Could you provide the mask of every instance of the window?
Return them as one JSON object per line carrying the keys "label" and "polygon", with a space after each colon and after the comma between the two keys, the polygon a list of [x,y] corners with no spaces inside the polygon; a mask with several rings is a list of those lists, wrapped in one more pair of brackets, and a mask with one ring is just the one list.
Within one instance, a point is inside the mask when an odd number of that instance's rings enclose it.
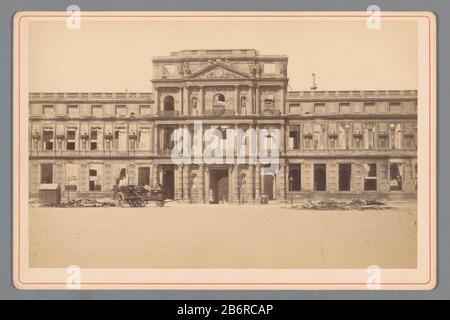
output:
{"label": "window", "polygon": [[126,116],[127,114],[127,110],[125,105],[117,105],[116,108],[116,116]]}
{"label": "window", "polygon": [[301,191],[301,165],[290,165],[289,168],[289,191]]}
{"label": "window", "polygon": [[43,114],[47,116],[51,116],[54,115],[54,106],[52,105],[43,105]]}
{"label": "window", "polygon": [[68,105],[67,107],[67,111],[69,116],[74,117],[79,115],[78,106],[79,105]]}
{"label": "window", "polygon": [[350,191],[351,181],[351,164],[339,164],[339,191]]}
{"label": "window", "polygon": [[79,169],[79,165],[75,164],[68,163],[67,165],[66,163],[66,171],[65,186],[65,190],[68,191],[76,191],[77,189],[78,183]]}
{"label": "window", "polygon": [[150,110],[150,105],[140,105],[139,108],[139,114],[143,115],[147,115],[150,114],[151,108]]}
{"label": "window", "polygon": [[45,150],[53,150],[54,146],[54,133],[53,128],[45,128],[43,131],[44,149]]}
{"label": "window", "polygon": [[94,116],[102,116],[103,114],[103,110],[102,105],[92,105],[91,108],[91,114]]}
{"label": "window", "polygon": [[390,126],[390,148],[393,149],[400,149],[402,148],[403,134],[402,125],[399,123],[392,123]]}
{"label": "window", "polygon": [[213,97],[213,107],[225,107],[226,102],[225,101],[225,96],[223,94],[219,93]]}
{"label": "window", "polygon": [[163,105],[164,111],[174,111],[174,99],[173,97],[169,95],[164,98],[164,102]]}
{"label": "window", "polygon": [[319,113],[320,114],[325,113],[326,110],[325,103],[315,103],[314,106],[314,111],[315,113]]}
{"label": "window", "polygon": [[313,127],[313,145],[315,150],[319,150],[324,149],[325,145],[324,140],[325,133],[325,129],[324,125],[318,124],[314,124]]}
{"label": "window", "polygon": [[314,190],[317,191],[326,191],[326,164],[314,164]]}
{"label": "window", "polygon": [[90,135],[90,150],[97,150],[98,146],[97,147],[98,132],[98,128],[91,128]]}
{"label": "window", "polygon": [[289,149],[292,150],[296,150],[300,149],[300,134],[299,129],[290,129],[289,134]]}
{"label": "window", "polygon": [[390,190],[393,191],[401,191],[403,186],[403,164],[401,163],[390,163],[389,166],[389,182]]}
{"label": "window", "polygon": [[53,183],[53,165],[51,164],[41,164],[41,183],[44,184],[49,183]]}
{"label": "window", "polygon": [[401,113],[402,111],[402,106],[400,102],[393,102],[389,103],[389,112],[394,113]]}
{"label": "window", "polygon": [[372,149],[374,148],[375,140],[375,125],[371,124],[367,124],[364,128],[364,133],[365,149]]}
{"label": "window", "polygon": [[364,112],[367,113],[376,113],[376,106],[374,102],[367,102],[365,103],[364,104]]}
{"label": "window", "polygon": [[339,112],[342,113],[351,113],[351,110],[350,103],[339,103]]}
{"label": "window", "polygon": [[370,163],[368,164],[364,164],[364,175],[365,173],[364,180],[364,190],[367,191],[376,191],[377,189],[377,167],[376,163]]}
{"label": "window", "polygon": [[140,127],[138,130],[137,140],[138,148],[141,150],[149,150],[150,148],[151,141],[150,138],[150,128],[148,127]]}
{"label": "window", "polygon": [[89,191],[101,191],[101,182],[102,178],[103,168],[101,164],[91,164],[89,167]]}
{"label": "window", "polygon": [[77,130],[76,127],[68,127],[66,135],[66,149],[69,150],[76,150],[76,134]]}

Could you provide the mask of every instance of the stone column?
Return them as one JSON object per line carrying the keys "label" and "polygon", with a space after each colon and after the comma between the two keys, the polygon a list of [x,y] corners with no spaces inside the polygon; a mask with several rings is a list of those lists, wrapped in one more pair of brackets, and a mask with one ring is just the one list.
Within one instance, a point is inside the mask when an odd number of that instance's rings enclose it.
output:
{"label": "stone column", "polygon": [[210,178],[210,171],[209,166],[206,165],[205,168],[204,172],[205,176],[204,189],[204,195],[205,203],[209,203]]}
{"label": "stone column", "polygon": [[183,200],[185,201],[189,201],[190,191],[190,170],[189,165],[184,165],[183,170]]}
{"label": "stone column", "polygon": [[[233,165],[229,165],[228,168],[228,202],[231,203],[234,201],[234,191],[235,187],[233,185]],[[220,199],[219,200],[220,202]]]}
{"label": "stone column", "polygon": [[156,114],[159,114],[160,112],[160,101],[159,101],[160,99],[159,88],[155,88],[155,98],[154,96],[155,102],[155,108]]}
{"label": "stone column", "polygon": [[[239,165],[237,164],[235,164],[233,170],[234,177],[233,178],[233,195],[234,203],[239,203],[239,198],[240,200],[239,193],[239,189],[240,183],[239,185],[240,180],[239,175],[240,174],[239,169]],[[240,191],[243,192],[243,190]]]}
{"label": "stone column", "polygon": [[250,185],[248,186],[250,191],[249,195],[249,199],[247,201],[251,202],[254,201],[255,182],[254,180],[255,178],[254,169],[255,171],[255,166],[251,164],[250,164],[248,168],[249,168],[249,176],[246,183]]}
{"label": "stone column", "polygon": [[182,191],[183,185],[182,187],[183,177],[183,167],[182,165],[178,165],[176,166],[175,175],[175,199],[178,200],[182,200]]}
{"label": "stone column", "polygon": [[155,123],[152,130],[153,132],[153,142],[152,140],[153,146],[154,146],[153,151],[155,154],[158,153],[159,149],[159,138],[158,129],[158,125]]}
{"label": "stone column", "polygon": [[152,169],[152,177],[153,181],[152,186],[153,186],[157,183],[159,183],[159,169],[157,164],[153,164]]}
{"label": "stone column", "polygon": [[155,148],[154,139],[154,129],[155,125],[154,122],[150,128],[149,133],[149,151],[150,153],[154,153]]}
{"label": "stone column", "polygon": [[188,115],[190,114],[189,105],[189,89],[188,87],[184,87],[183,90],[183,115]]}
{"label": "stone column", "polygon": [[280,126],[280,131],[279,140],[280,138],[279,145],[279,153],[280,155],[285,154],[285,134],[286,136],[285,130],[285,126],[286,125],[282,124]]}
{"label": "stone column", "polygon": [[261,170],[259,162],[255,167],[255,202],[258,203],[259,203],[261,196]]}
{"label": "stone column", "polygon": [[287,115],[286,105],[286,101],[285,97],[287,88],[286,87],[284,84],[282,88],[281,106],[281,114],[285,115],[286,113]]}
{"label": "stone column", "polygon": [[280,176],[279,182],[280,180],[279,189],[279,193],[280,201],[285,201],[286,199],[286,185],[290,184],[289,183],[289,174],[287,174],[288,170],[288,166],[284,164],[281,164],[278,172]]}
{"label": "stone column", "polygon": [[234,111],[235,115],[239,115],[239,86],[237,85],[235,85],[234,90],[234,103],[235,103],[234,107]]}
{"label": "stone column", "polygon": [[255,98],[256,104],[255,102],[256,109],[255,113],[258,115],[262,114],[261,113],[260,106],[260,96],[259,98],[260,92],[258,84],[255,89]]}
{"label": "stone column", "polygon": [[198,101],[199,115],[203,116],[204,114],[204,109],[205,111],[204,104],[204,90],[203,86],[200,86],[199,91],[199,97]]}
{"label": "stone column", "polygon": [[248,107],[247,107],[249,115],[254,115],[255,111],[254,110],[254,89],[253,85],[250,85],[249,88],[249,96]]}
{"label": "stone column", "polygon": [[199,167],[199,178],[198,176],[199,184],[198,189],[200,194],[200,198],[199,200],[204,203],[205,203],[205,194],[204,185],[205,177],[204,168],[204,164],[200,164]]}

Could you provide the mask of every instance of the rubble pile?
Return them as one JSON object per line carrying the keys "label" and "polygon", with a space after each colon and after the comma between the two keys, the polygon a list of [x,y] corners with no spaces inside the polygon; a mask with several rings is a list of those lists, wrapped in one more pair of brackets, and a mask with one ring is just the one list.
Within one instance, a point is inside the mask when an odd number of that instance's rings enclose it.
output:
{"label": "rubble pile", "polygon": [[43,204],[36,200],[30,200],[29,204],[32,207],[45,207],[66,208],[70,208],[93,207],[115,207],[116,203],[109,198],[87,199],[89,198],[76,198],[70,200],[66,202],[62,202],[58,204]]}
{"label": "rubble pile", "polygon": [[385,203],[381,201],[377,200],[354,199],[349,202],[347,201],[323,200],[317,201],[307,200],[305,204],[300,205],[292,206],[292,208],[299,209],[322,210],[376,210],[389,209],[390,207]]}

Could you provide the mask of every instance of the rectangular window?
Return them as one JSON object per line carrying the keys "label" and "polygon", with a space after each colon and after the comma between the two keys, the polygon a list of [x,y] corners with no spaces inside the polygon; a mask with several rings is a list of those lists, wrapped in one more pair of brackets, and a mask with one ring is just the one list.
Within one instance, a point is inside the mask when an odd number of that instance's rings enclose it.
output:
{"label": "rectangular window", "polygon": [[89,191],[100,191],[102,190],[101,185],[103,170],[103,166],[100,164],[91,164],[89,167]]}
{"label": "rectangular window", "polygon": [[77,129],[73,127],[69,127],[67,130],[66,137],[66,149],[69,150],[76,150],[76,131]]}
{"label": "rectangular window", "polygon": [[313,141],[314,149],[316,150],[320,150],[324,149],[324,144],[325,128],[324,126],[319,124],[315,124],[314,126],[313,124]]}
{"label": "rectangular window", "polygon": [[116,116],[126,116],[127,114],[127,110],[125,105],[116,105]]}
{"label": "rectangular window", "polygon": [[390,190],[393,191],[401,191],[403,188],[403,175],[404,177],[403,170],[403,164],[401,163],[390,163],[389,166],[389,182]]}
{"label": "rectangular window", "polygon": [[68,105],[67,108],[68,116],[75,117],[79,115],[78,109],[78,105]]}
{"label": "rectangular window", "polygon": [[143,115],[147,115],[150,114],[151,108],[150,110],[150,105],[140,105],[139,108],[139,114]]}
{"label": "rectangular window", "polygon": [[376,191],[377,189],[377,167],[376,163],[370,163],[364,165],[364,172],[365,176],[364,181],[364,190],[367,191]]}
{"label": "rectangular window", "polygon": [[400,102],[393,102],[389,103],[389,112],[392,113],[401,113],[402,111],[402,106]]}
{"label": "rectangular window", "polygon": [[350,191],[351,181],[351,164],[339,164],[339,191]]}
{"label": "rectangular window", "polygon": [[54,107],[53,105],[43,105],[43,114],[47,116],[51,116],[54,115],[55,112]]}
{"label": "rectangular window", "polygon": [[298,129],[290,129],[289,134],[289,149],[292,150],[296,150],[300,149],[300,133]]}
{"label": "rectangular window", "polygon": [[289,191],[301,191],[301,165],[289,165],[289,178],[288,176],[289,182]]}
{"label": "rectangular window", "polygon": [[351,113],[351,110],[350,103],[339,103],[339,112],[342,113]]}
{"label": "rectangular window", "polygon": [[367,113],[376,113],[376,106],[374,102],[366,102],[368,103],[364,103],[364,112]]}
{"label": "rectangular window", "polygon": [[76,164],[67,163],[66,165],[66,169],[65,190],[68,191],[77,191],[78,185],[79,170],[79,166],[80,165]]}
{"label": "rectangular window", "polygon": [[41,164],[41,183],[45,184],[48,183],[53,183],[53,165],[51,164]]}
{"label": "rectangular window", "polygon": [[314,164],[314,190],[317,191],[326,191],[326,164]]}
{"label": "rectangular window", "polygon": [[325,103],[315,103],[314,106],[314,112],[317,113],[321,114],[325,113],[326,110]]}
{"label": "rectangular window", "polygon": [[45,150],[53,150],[54,148],[54,133],[53,129],[49,128],[50,129],[44,129],[43,131],[44,149]]}
{"label": "rectangular window", "polygon": [[96,128],[92,128],[90,132],[90,150],[97,150],[97,144],[98,134],[98,130]]}
{"label": "rectangular window", "polygon": [[99,116],[99,117],[103,115],[103,110],[102,105],[92,105],[91,108],[91,115],[95,116]]}

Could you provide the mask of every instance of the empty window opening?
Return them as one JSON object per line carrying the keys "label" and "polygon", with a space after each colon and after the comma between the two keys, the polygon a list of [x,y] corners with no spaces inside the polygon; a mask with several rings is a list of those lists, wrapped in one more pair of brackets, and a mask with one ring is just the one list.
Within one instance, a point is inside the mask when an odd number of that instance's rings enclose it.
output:
{"label": "empty window opening", "polygon": [[389,180],[390,190],[393,191],[401,191],[403,186],[403,164],[399,163],[390,163],[389,166]]}
{"label": "empty window opening", "polygon": [[91,164],[89,168],[89,190],[92,191],[101,191],[101,185],[102,169],[102,165],[100,164]]}
{"label": "empty window opening", "polygon": [[289,191],[301,191],[301,169],[300,165],[290,165],[289,170]]}
{"label": "empty window opening", "polygon": [[326,191],[326,164],[314,164],[314,190],[317,191]]}
{"label": "empty window opening", "polygon": [[41,183],[45,184],[46,183],[53,183],[53,165],[51,164],[41,164]]}
{"label": "empty window opening", "polygon": [[351,164],[339,164],[339,191],[350,191],[351,183]]}
{"label": "empty window opening", "polygon": [[369,164],[364,164],[364,172],[365,176],[364,181],[364,190],[367,191],[376,191],[377,189],[377,167],[376,163],[371,163]]}
{"label": "empty window opening", "polygon": [[300,134],[299,130],[293,129],[292,128],[289,132],[289,147],[291,150],[295,150],[300,149]]}

